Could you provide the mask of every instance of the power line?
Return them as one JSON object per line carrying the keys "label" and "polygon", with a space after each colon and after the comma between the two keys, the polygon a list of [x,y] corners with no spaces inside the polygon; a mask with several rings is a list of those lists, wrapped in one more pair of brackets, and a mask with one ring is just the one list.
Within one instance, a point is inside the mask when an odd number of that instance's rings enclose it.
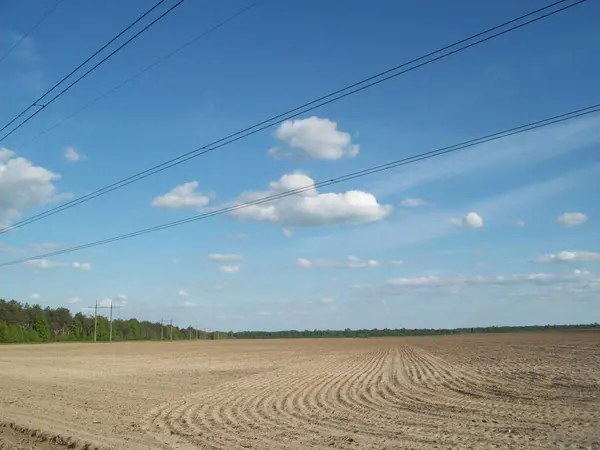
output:
{"label": "power line", "polygon": [[7,138],[24,125],[48,106],[64,94],[88,75],[118,52],[146,31],[172,11],[183,3],[186,0],[180,0],[135,34],[101,60],[61,91],[49,100],[42,104],[39,103],[42,99],[57,87],[116,39],[162,3],[166,0],[160,0],[160,1],[105,45],[82,63],[68,75],[61,80],[13,119],[10,122],[0,129],[0,132],[4,130],[18,119],[29,110],[34,107],[38,107],[39,109],[22,121],[10,131],[0,138],[0,142]]}
{"label": "power line", "polygon": [[205,31],[197,35],[192,39],[183,44],[153,63],[147,66],[135,74],[131,76],[119,84],[100,95],[69,115],[58,121],[48,128],[43,130],[25,143],[16,148],[20,150],[26,146],[52,130],[58,127],[82,112],[88,109],[104,98],[110,95],[136,79],[145,73],[156,67],[195,43],[203,37],[217,30],[238,17],[242,15],[259,4],[263,0],[258,0],[228,17]]}
{"label": "power line", "polygon": [[34,31],[49,17],[64,0],[57,0],[54,4],[35,24],[25,33],[17,41],[4,55],[0,57],[0,63],[11,53]]}
{"label": "power line", "polygon": [[160,0],[157,4],[140,16],[132,23],[115,36],[102,47],[81,63],[74,69],[70,73],[65,76],[36,100],[33,103],[0,129],[0,132],[4,131],[9,126],[17,120],[30,109],[34,107],[46,96],[53,91],[82,67],[101,52],[122,35],[134,26],[147,15],[151,13],[155,9],[166,0]]}
{"label": "power line", "polygon": [[[10,226],[0,229],[0,234],[16,229],[66,210],[165,170],[225,146],[290,119],[374,86],[416,69],[492,39],[499,36],[528,25],[583,3],[589,0],[580,0],[531,19],[508,28],[501,29],[509,25],[565,2],[567,0],[559,0],[549,5],[506,22],[409,61],[401,64],[309,102],[234,133],[174,158],[82,196],[17,222]],[[501,30],[486,37],[481,37],[497,30]],[[477,38],[482,38],[473,42],[467,43]],[[434,57],[438,52],[443,54]],[[454,47],[459,47],[453,50],[447,51]]]}
{"label": "power line", "polygon": [[600,111],[600,102],[593,105],[566,113],[491,134],[409,157],[399,159],[348,174],[290,190],[267,196],[258,199],[200,214],[184,219],[140,230],[106,239],[64,249],[44,254],[1,263],[0,267],[4,267],[19,264],[33,260],[52,257],[102,245],[162,230],[224,214],[241,209],[277,200],[307,191],[348,181],[442,155],[455,152],[462,149],[501,139],[506,137],[541,128]]}

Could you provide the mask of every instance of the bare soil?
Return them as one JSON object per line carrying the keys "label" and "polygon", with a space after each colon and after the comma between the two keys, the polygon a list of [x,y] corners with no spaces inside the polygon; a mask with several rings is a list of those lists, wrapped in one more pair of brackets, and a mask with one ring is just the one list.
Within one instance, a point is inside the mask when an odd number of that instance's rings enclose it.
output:
{"label": "bare soil", "polygon": [[600,449],[600,333],[591,331],[406,338],[188,342],[30,345],[0,346],[0,449],[184,449],[415,449],[446,448]]}

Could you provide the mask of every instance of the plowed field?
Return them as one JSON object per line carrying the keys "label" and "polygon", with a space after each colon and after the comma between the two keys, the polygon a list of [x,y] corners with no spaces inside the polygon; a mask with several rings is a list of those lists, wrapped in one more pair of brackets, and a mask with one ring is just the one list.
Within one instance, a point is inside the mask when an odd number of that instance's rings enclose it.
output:
{"label": "plowed field", "polygon": [[589,331],[383,339],[239,341],[37,345],[0,346],[0,448],[60,449],[64,448],[295,449],[412,449],[447,448],[600,449],[600,333]]}

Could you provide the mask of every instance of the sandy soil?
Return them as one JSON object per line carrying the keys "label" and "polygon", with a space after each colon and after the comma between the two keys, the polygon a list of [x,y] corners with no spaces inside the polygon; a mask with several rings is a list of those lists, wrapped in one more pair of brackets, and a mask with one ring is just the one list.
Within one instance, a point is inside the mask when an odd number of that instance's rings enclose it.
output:
{"label": "sandy soil", "polygon": [[449,448],[600,449],[600,333],[594,332],[549,333],[382,339],[245,341],[30,345],[0,346],[0,449],[119,449],[175,448],[238,449],[394,449]]}

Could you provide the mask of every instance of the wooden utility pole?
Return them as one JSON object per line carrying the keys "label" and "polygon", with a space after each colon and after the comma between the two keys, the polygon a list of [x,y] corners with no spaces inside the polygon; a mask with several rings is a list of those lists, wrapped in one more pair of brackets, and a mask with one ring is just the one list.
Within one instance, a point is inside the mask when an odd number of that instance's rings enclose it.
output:
{"label": "wooden utility pole", "polygon": [[113,306],[111,301],[111,306],[98,306],[98,302],[96,301],[94,306],[90,307],[85,307],[89,309],[94,309],[94,337],[93,342],[96,343],[97,341],[97,325],[98,309],[110,309],[109,318],[109,342],[112,342],[112,310],[120,307],[118,306]]}
{"label": "wooden utility pole", "polygon": [[112,300],[110,305],[109,322],[109,343],[112,342],[112,332],[113,326],[112,328],[113,322],[113,309]]}
{"label": "wooden utility pole", "polygon": [[98,303],[96,300],[94,310],[94,343],[96,343],[97,339],[97,317],[98,307]]}

